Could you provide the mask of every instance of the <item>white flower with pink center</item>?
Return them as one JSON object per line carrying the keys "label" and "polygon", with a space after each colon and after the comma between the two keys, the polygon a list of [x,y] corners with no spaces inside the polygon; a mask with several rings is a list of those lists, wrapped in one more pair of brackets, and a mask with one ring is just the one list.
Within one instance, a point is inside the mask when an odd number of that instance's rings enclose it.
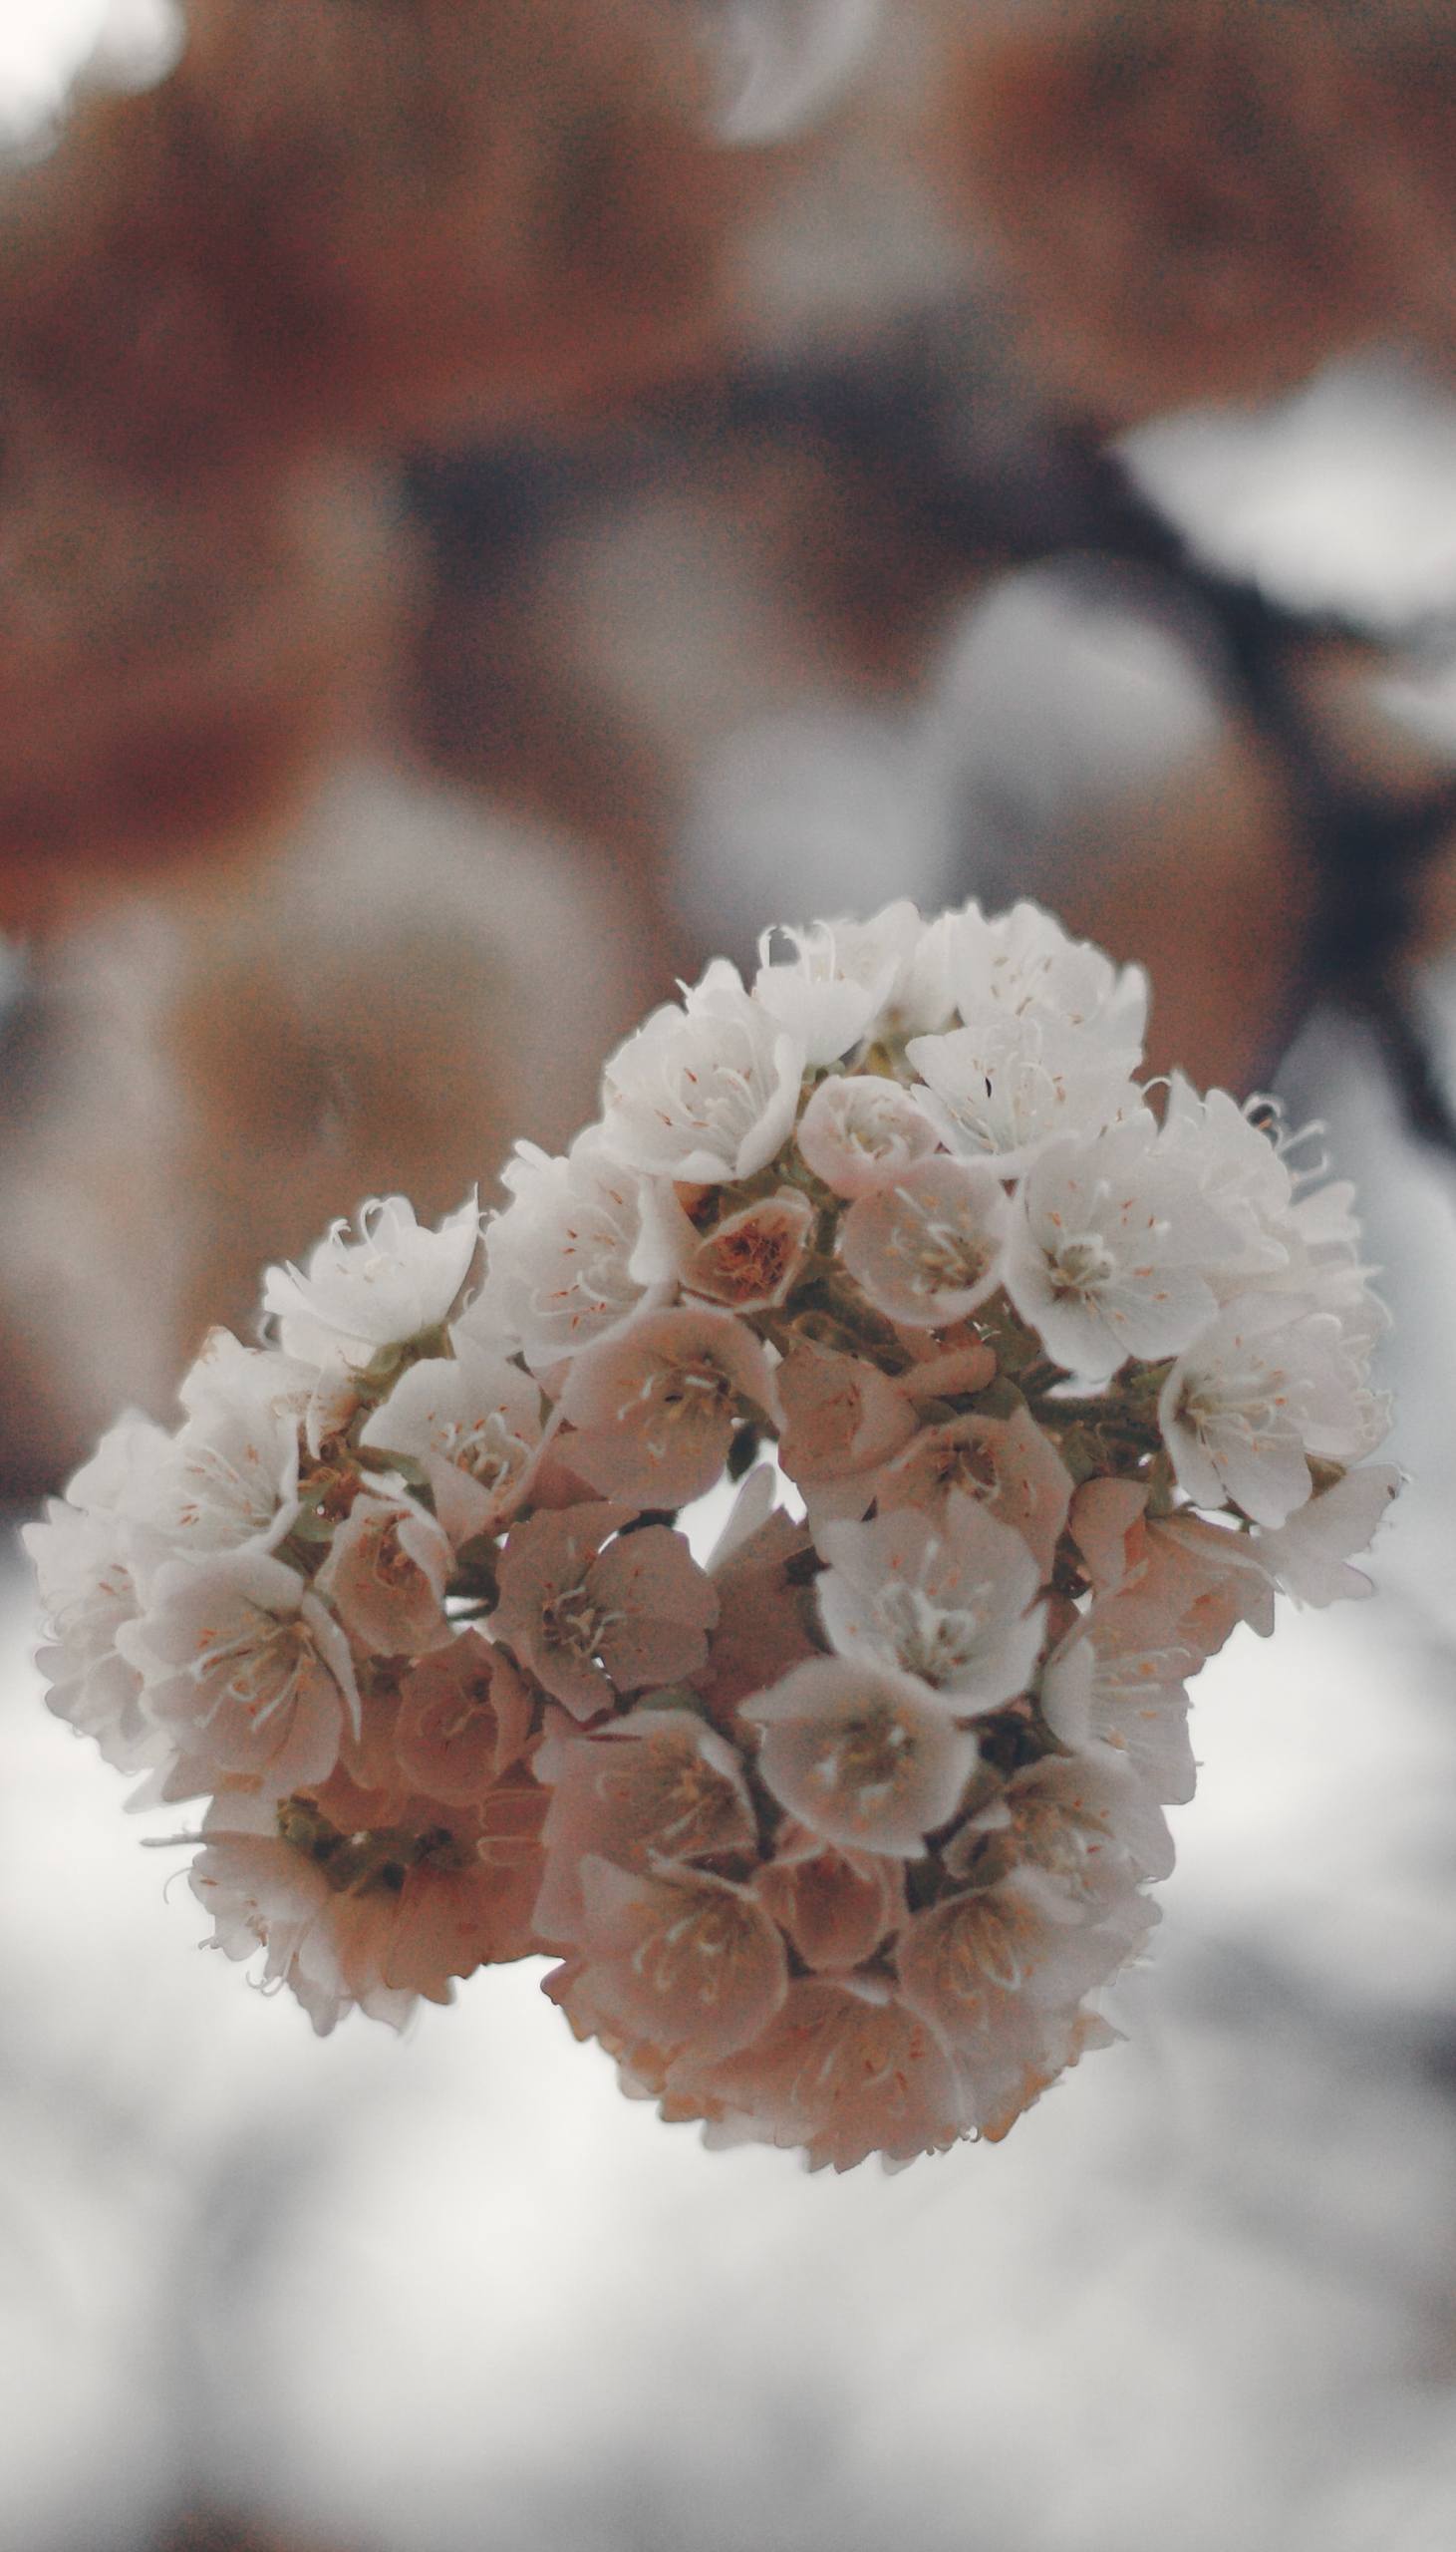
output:
{"label": "white flower with pink center", "polygon": [[684,1003],[659,1009],[606,1065],[602,1137],[622,1161],[644,1173],[708,1184],[747,1178],[773,1158],[793,1130],[805,1058],[801,1044],[753,1000],[729,963],[717,960]]}
{"label": "white flower with pink center", "polygon": [[639,1314],[624,1328],[576,1358],[557,1406],[575,1433],[556,1446],[562,1458],[604,1495],[651,1507],[676,1507],[707,1491],[718,1478],[735,1431],[745,1416],[769,1417],[775,1409],[773,1378],[762,1346],[749,1327],[725,1310],[687,1307]]}
{"label": "white flower with pink center", "polygon": [[815,1088],[804,1109],[796,1130],[797,1147],[808,1168],[839,1197],[865,1197],[895,1180],[939,1147],[939,1132],[907,1090],[893,1080],[869,1074],[830,1075]]}
{"label": "white flower with pink center", "polygon": [[718,1598],[711,1581],[693,1559],[683,1536],[660,1524],[624,1532],[631,1509],[595,1502],[535,1516],[512,1529],[500,1566],[500,1595],[492,1623],[493,1636],[511,1646],[544,1689],[578,1719],[589,1720],[612,1706],[617,1696],[676,1683],[700,1671],[708,1657],[708,1633],[718,1618]]}
{"label": "white flower with pink center", "polygon": [[1006,1194],[996,1173],[956,1159],[938,1156],[918,1162],[891,1182],[852,1203],[841,1227],[840,1252],[845,1264],[874,1308],[892,1320],[920,1328],[947,1327],[963,1320],[988,1300],[999,1284],[1008,1213]]}
{"label": "white flower with pink center", "polygon": [[782,1303],[801,1275],[812,1242],[815,1218],[811,1202],[798,1190],[781,1189],[700,1226],[686,1211],[670,1184],[658,1182],[652,1196],[644,1198],[643,1240],[634,1263],[639,1272],[665,1277],[688,1293],[739,1313],[770,1309]]}
{"label": "white flower with pink center", "polygon": [[956,1700],[893,1668],[827,1656],[797,1667],[775,1687],[742,1706],[741,1716],[763,1730],[757,1768],[775,1796],[790,1813],[825,1840],[851,1850],[913,1858],[925,1849],[925,1837],[954,1817],[979,1756],[976,1738],[956,1724]]}
{"label": "white flower with pink center", "polygon": [[1045,1612],[1034,1605],[1040,1574],[1024,1542],[977,1501],[954,1494],[934,1519],[906,1507],[864,1523],[829,1523],[819,1533],[819,1547],[829,1564],[817,1587],[825,1633],[837,1655],[895,1667],[950,1697],[963,1717],[999,1708],[1026,1690],[1041,1651]]}
{"label": "white flower with pink center", "polygon": [[1207,1270],[1231,1244],[1231,1226],[1210,1206],[1189,1174],[1160,1151],[1155,1120],[1142,1109],[1089,1142],[1058,1142],[1030,1169],[1005,1254],[1005,1283],[1015,1307],[1038,1333],[1050,1357],[1071,1375],[1097,1386],[1106,1383],[1132,1356],[1149,1361],[1180,1353],[1212,1319],[1217,1307]]}
{"label": "white flower with pink center", "polygon": [[592,1127],[576,1139],[565,1156],[552,1157],[522,1142],[501,1174],[513,1201],[487,1220],[485,1234],[486,1273],[481,1293],[454,1325],[457,1344],[469,1339],[498,1354],[502,1336],[518,1339],[526,1362],[534,1372],[549,1373],[585,1346],[614,1329],[643,1303],[663,1298],[666,1288],[654,1292],[632,1270],[639,1241],[642,1182]]}
{"label": "white flower with pink center", "polygon": [[522,1501],[542,1438],[541,1398],[538,1385],[514,1365],[461,1336],[452,1357],[423,1360],[409,1367],[359,1433],[362,1445],[419,1463],[432,1494],[437,1517],[453,1545],[496,1530]]}
{"label": "white flower with pink center", "polygon": [[299,1786],[325,1779],[337,1761],[346,1728],[359,1731],[360,1701],[348,1640],[337,1619],[297,1573],[271,1554],[249,1547],[196,1561],[167,1561],[151,1579],[145,1617],[118,1630],[118,1647],[144,1676],[146,1712],[164,1728],[205,1786],[230,1778],[251,1778],[262,1796],[276,1798]]}
{"label": "white flower with pink center", "polygon": [[370,1200],[359,1212],[357,1239],[346,1220],[337,1221],[311,1254],[304,1270],[288,1264],[267,1270],[262,1308],[278,1322],[279,1343],[286,1354],[321,1365],[335,1352],[357,1365],[368,1364],[383,1349],[408,1343],[441,1326],[450,1315],[474,1261],[480,1234],[479,1210],[473,1197],[435,1231],[419,1225],[409,1201],[399,1196]]}

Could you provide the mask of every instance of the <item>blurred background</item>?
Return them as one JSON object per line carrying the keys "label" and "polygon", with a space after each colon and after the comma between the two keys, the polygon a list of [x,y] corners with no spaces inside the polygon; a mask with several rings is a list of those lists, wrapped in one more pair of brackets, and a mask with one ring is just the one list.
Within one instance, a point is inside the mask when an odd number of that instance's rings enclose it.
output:
{"label": "blurred background", "polygon": [[32,1599],[17,1555],[0,1581],[0,2541],[19,2552],[1442,2552],[1456,2537],[1456,6],[1419,0],[0,0],[0,1494],[23,1521],[125,1405],[170,1420],[174,1381],[212,1322],[248,1330],[261,1268],[385,1189],[437,1216],[527,1137],[557,1148],[593,1110],[603,1055],[674,982],[783,918],[1028,893],[1154,976],[1154,1061],[1243,1092],[1277,1087],[1354,1179],[1395,1326],[1386,1362],[1410,1485],[1379,1545],[1372,1602],[1234,1641],[1197,1688],[1199,1781],[1151,1960],[1117,1991],[1125,2044],[1055,2088],[1002,2146],[828,2180],[766,2150],[715,2155],[619,2095],[606,2058],[573,2044],[527,1966],[482,1977],[397,2042],[356,2018],[330,2043],[207,1960],[167,1816],[125,1817],[119,1780],[40,1706]]}

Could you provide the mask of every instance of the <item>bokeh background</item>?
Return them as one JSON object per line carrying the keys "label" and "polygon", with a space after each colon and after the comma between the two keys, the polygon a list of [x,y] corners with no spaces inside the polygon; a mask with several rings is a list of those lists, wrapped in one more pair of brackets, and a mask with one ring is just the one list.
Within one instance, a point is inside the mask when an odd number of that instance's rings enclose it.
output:
{"label": "bokeh background", "polygon": [[1379,1543],[1369,1604],[1237,1638],[1197,1687],[1199,1779],[1151,1959],[1116,1991],[1125,2046],[1078,2069],[996,2148],[813,2179],[773,2152],[713,2154],[619,2094],[606,2059],[571,2042],[528,1966],[483,1977],[396,2040],[355,2018],[328,2044],[196,1944],[174,1815],[127,1817],[119,1780],[40,1706],[32,1598],[17,1554],[0,1588],[0,2542],[24,2552],[1442,2552],[1456,2537],[1456,12],[1442,0],[5,0],[0,32],[0,1489],[19,1522],[127,1404],[169,1419],[173,1382],[209,1324],[253,1319],[259,1268],[387,1188],[440,1213],[527,1136],[556,1147],[591,1111],[603,1054],[674,981],[784,917],[1031,893],[1154,975],[1157,1059],[1243,1091],[1277,1086],[1358,1186],[1394,1329],[1386,1361],[1409,1487]]}

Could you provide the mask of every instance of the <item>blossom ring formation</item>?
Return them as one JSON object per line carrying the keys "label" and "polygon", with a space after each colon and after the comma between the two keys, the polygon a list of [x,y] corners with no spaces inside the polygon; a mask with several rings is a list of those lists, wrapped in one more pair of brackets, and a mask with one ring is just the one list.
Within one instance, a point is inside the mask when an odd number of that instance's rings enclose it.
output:
{"label": "blossom ring formation", "polygon": [[[1000,2136],[1050,2081],[1111,2034],[1096,1996],[1147,1941],[1173,1854],[1164,1809],[1192,1795],[1187,1682],[1241,1622],[1268,1633],[1279,1592],[1318,1606],[1368,1588],[1354,1567],[1396,1485],[1369,1368],[1382,1328],[1345,1185],[1302,1172],[1275,1111],[1140,1078],[1147,986],[1028,903],[989,918],[974,903],[928,922],[902,901],[871,918],[767,935],[751,985],[724,961],[632,1035],[606,1066],[600,1115],[561,1157],[518,1146],[493,1215],[469,1203],[432,1230],[392,1196],[265,1278],[257,1346],[214,1332],[182,1385],[177,1429],[124,1417],[28,1537],[50,1623],[49,1703],[154,1801],[205,1800],[191,1880],[222,1951],[292,1989],[321,2033],[352,2008],[396,2025],[483,1965],[548,1954],[547,1995],[671,2120],[701,2119],[711,2142],[757,2138],[837,2168]],[[728,1479],[738,1485],[715,1549],[695,1556],[683,1512]]]}

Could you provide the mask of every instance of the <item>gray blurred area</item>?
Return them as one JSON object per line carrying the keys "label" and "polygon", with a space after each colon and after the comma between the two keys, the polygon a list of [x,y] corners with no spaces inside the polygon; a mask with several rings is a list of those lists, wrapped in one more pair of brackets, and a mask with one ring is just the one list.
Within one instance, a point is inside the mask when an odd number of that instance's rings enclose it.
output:
{"label": "gray blurred area", "polygon": [[[1200,1779],[1150,1955],[1108,2007],[1126,2039],[1055,2086],[1002,2144],[837,2179],[762,2149],[716,2153],[621,2095],[603,2053],[575,2045],[530,1965],[479,1977],[398,2040],[355,2017],[329,2042],[196,1944],[204,1922],[181,1877],[186,1812],[126,1816],[122,1782],[40,1705],[32,1598],[17,1554],[0,1589],[0,2547],[28,2552],[1449,2552],[1456,2525],[1456,1167],[1414,1134],[1374,1035],[1335,1003],[1304,1000],[1279,1085],[1358,1189],[1393,1328],[1386,1364],[1409,1485],[1377,1547],[1372,1601],[1237,1637],[1195,1695]],[[1280,927],[1284,886],[1258,892],[1273,784],[1230,703],[1205,605],[1163,570],[1057,539],[972,566],[962,542],[932,572],[897,533],[904,646],[881,659],[823,631],[845,599],[806,601],[788,497],[732,537],[737,481],[712,475],[701,425],[654,433],[580,469],[531,586],[565,696],[633,750],[606,756],[601,840],[575,805],[385,738],[325,781],[258,893],[143,891],[88,918],[59,954],[15,949],[0,983],[9,1074],[0,1122],[0,1332],[8,1346],[15,1518],[125,1401],[169,1417],[170,1379],[207,1317],[245,1318],[251,1270],[386,1183],[441,1208],[521,1135],[560,1144],[589,1110],[599,1056],[685,964],[816,911],[1032,893],[1110,936],[1128,880],[1177,930],[1154,1006],[1170,1042],[1217,1032],[1231,969]],[[1125,447],[1131,477],[1214,571],[1369,634],[1309,671],[1360,769],[1400,793],[1456,764],[1456,407],[1396,356],[1337,370],[1274,411],[1158,421]],[[481,581],[441,605],[435,742],[493,714],[473,646],[497,606]],[[1446,1088],[1456,1081],[1456,969],[1432,920],[1413,989]],[[290,1070],[257,1104],[218,1028],[227,984]],[[973,480],[1021,425],[996,367],[962,419]],[[814,264],[807,213],[775,270],[785,308]],[[652,909],[637,904],[628,825],[657,839]],[[936,239],[909,222],[892,257],[941,281]]]}

